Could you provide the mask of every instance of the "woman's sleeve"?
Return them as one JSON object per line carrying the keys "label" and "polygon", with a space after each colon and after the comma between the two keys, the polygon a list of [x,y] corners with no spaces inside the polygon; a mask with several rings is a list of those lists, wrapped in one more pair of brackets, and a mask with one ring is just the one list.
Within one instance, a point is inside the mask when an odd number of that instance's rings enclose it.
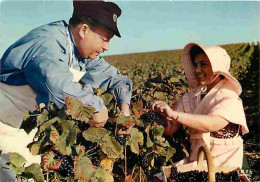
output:
{"label": "woman's sleeve", "polygon": [[38,104],[43,103],[49,104],[51,102],[55,103],[60,109],[64,104],[65,96],[69,96],[81,101],[85,105],[94,107],[98,112],[101,108],[103,103],[102,99],[94,95],[93,89],[90,85],[86,85],[83,87],[78,83],[73,82],[73,74],[69,71],[68,62],[68,55],[65,49],[61,49],[61,45],[57,41],[53,40],[48,40],[41,45],[33,57],[34,57],[26,66],[24,69],[24,73],[26,77],[28,83],[33,89],[36,92],[37,96],[36,100]]}
{"label": "woman's sleeve", "polygon": [[176,109],[175,110],[180,112],[184,112],[183,98],[183,95],[179,100],[176,106]]}
{"label": "woman's sleeve", "polygon": [[223,97],[223,98],[219,100],[215,100],[216,104],[215,105],[210,111],[208,115],[218,115],[235,124],[241,125],[242,127],[242,133],[248,133],[249,131],[246,122],[245,114],[244,111],[242,101],[240,98],[231,98]]}
{"label": "woman's sleeve", "polygon": [[101,88],[105,90],[113,90],[117,98],[118,103],[126,103],[130,104],[131,97],[132,83],[132,82],[129,77],[120,74],[119,70],[105,61],[102,57],[99,57],[94,60],[90,60],[86,61],[86,73],[82,79],[80,80],[85,84],[90,84],[94,87],[97,88]]}

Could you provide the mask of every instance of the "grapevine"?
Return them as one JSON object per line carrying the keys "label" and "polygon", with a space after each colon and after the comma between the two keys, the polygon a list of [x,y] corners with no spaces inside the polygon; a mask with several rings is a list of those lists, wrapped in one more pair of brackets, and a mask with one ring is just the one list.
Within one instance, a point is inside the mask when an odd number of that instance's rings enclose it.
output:
{"label": "grapevine", "polygon": [[[163,136],[164,124],[164,118],[150,110],[151,103],[157,100],[164,100],[174,109],[177,102],[183,94],[190,90],[187,85],[181,62],[181,50],[110,56],[105,58],[110,63],[118,68],[122,74],[127,74],[133,82],[131,105],[132,114],[129,118],[121,115],[114,96],[108,93],[96,91],[104,100],[109,111],[109,119],[103,128],[105,130],[95,129],[86,123],[93,113],[93,107],[83,107],[82,103],[69,99],[64,108],[58,109],[52,104],[47,108],[38,110],[28,113],[22,125],[23,129],[29,134],[34,127],[38,128],[35,138],[29,146],[32,152],[37,155],[44,156],[44,161],[39,165],[34,165],[29,168],[21,167],[28,173],[18,173],[17,177],[25,178],[29,174],[35,181],[46,180],[47,175],[49,180],[58,179],[67,181],[71,179],[87,181],[112,177],[116,181],[123,181],[126,177],[136,180],[140,178],[144,181],[151,181],[154,174],[160,172],[160,166],[169,165],[189,156],[189,134],[184,126],[171,137]],[[243,92],[241,96],[244,106],[250,133],[244,137],[245,153],[249,161],[249,169],[250,178],[254,181],[260,180],[259,175],[259,121],[259,109],[258,105],[259,97],[259,84],[257,80],[259,76],[259,42],[255,43],[243,43],[224,45],[220,46],[226,49],[231,58],[231,72],[242,84]],[[120,131],[127,131],[130,125],[132,129],[129,134],[120,134]],[[219,181],[225,178],[222,173],[217,175]],[[200,173],[201,179],[206,181],[206,175]],[[170,178],[178,176],[175,170]],[[72,109],[74,104],[79,108],[79,110]],[[194,171],[188,176],[193,176],[198,173]],[[37,174],[42,174],[40,178],[35,176],[37,168]]]}

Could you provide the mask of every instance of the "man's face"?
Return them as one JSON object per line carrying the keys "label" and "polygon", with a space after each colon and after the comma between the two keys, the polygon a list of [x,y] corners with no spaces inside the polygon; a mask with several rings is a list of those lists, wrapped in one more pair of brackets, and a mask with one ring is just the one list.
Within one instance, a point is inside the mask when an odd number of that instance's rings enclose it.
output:
{"label": "man's face", "polygon": [[108,50],[109,48],[109,42],[111,38],[112,38],[114,34],[106,28],[102,26],[91,28],[88,26],[84,35],[80,40],[77,46],[78,49],[81,55],[84,59],[95,59],[99,54],[104,52]]}

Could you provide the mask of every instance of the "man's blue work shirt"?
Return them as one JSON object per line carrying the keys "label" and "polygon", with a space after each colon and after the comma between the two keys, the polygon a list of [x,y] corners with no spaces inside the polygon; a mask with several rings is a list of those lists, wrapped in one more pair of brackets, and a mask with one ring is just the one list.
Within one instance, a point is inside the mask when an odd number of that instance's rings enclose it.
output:
{"label": "man's blue work shirt", "polygon": [[[48,104],[53,101],[60,109],[64,105],[65,95],[78,99],[85,105],[91,106],[95,107],[97,112],[101,109],[103,102],[101,98],[95,95],[94,95],[92,87],[97,88],[101,88],[105,90],[114,90],[118,103],[126,103],[130,104],[132,84],[131,80],[127,76],[121,75],[119,71],[108,63],[101,57],[97,57],[95,60],[85,59],[85,60],[80,57],[71,33],[66,22],[64,21],[59,21],[44,25],[39,27],[31,31],[8,48],[1,59],[0,66],[0,81],[9,85],[24,85],[29,84],[37,95],[35,102]],[[72,43],[73,68],[79,71],[84,71],[86,72],[81,81],[84,84],[73,82],[73,76],[69,69],[70,52],[69,45],[69,41],[67,32],[69,32],[69,36]]]}

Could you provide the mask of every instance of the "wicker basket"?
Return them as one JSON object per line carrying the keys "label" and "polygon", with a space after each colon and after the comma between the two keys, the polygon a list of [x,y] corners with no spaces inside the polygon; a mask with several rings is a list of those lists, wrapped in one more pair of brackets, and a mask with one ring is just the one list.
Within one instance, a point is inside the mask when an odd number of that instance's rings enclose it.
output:
{"label": "wicker basket", "polygon": [[[247,177],[239,167],[226,167],[214,166],[213,160],[210,154],[210,153],[209,149],[205,146],[203,146],[199,148],[198,155],[198,161],[197,161],[183,165],[177,167],[178,172],[186,172],[194,170],[203,171],[209,172],[208,173],[208,181],[210,182],[214,182],[215,180],[215,173],[220,172],[222,172],[227,173],[232,171],[237,170],[240,178],[241,179],[247,182],[249,182],[249,180]],[[164,182],[167,182],[167,178],[169,178],[171,171],[171,167],[173,166],[163,166],[162,169],[163,174]],[[207,161],[203,160],[204,156],[205,155],[206,160]]]}

